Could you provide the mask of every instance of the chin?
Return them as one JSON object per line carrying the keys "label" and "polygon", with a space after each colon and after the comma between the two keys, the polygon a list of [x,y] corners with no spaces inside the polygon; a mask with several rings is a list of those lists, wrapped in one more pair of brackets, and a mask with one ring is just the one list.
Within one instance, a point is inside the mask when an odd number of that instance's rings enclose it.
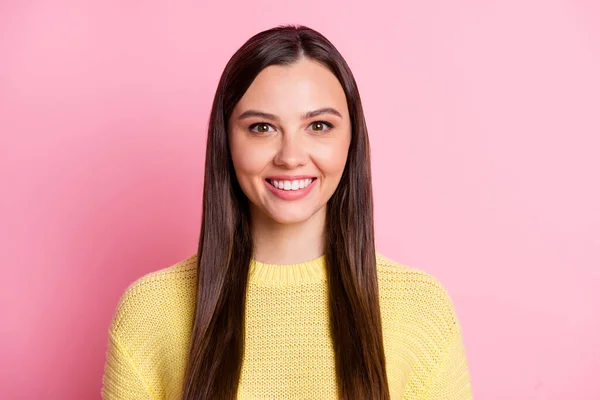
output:
{"label": "chin", "polygon": [[263,209],[264,214],[271,220],[280,224],[291,224],[300,223],[304,222],[308,220],[316,214],[317,210],[310,206],[306,204],[301,207],[294,207],[290,205],[276,208],[277,209]]}
{"label": "chin", "polygon": [[306,221],[310,219],[311,215],[306,213],[297,213],[299,214],[286,213],[280,212],[282,213],[268,213],[267,216],[275,222],[282,224],[292,224],[301,223]]}

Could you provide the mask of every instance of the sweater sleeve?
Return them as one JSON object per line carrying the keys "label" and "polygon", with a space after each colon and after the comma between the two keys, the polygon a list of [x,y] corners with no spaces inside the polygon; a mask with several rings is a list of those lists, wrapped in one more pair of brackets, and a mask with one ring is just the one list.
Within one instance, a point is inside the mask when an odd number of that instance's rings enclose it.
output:
{"label": "sweater sleeve", "polygon": [[147,383],[143,378],[134,361],[125,347],[111,330],[109,336],[109,341],[102,383],[101,396],[102,400],[151,400],[155,399],[150,390]]}
{"label": "sweater sleeve", "polygon": [[456,328],[446,347],[445,352],[434,376],[423,396],[421,400],[472,400],[472,391],[468,366],[460,325],[457,323]]}

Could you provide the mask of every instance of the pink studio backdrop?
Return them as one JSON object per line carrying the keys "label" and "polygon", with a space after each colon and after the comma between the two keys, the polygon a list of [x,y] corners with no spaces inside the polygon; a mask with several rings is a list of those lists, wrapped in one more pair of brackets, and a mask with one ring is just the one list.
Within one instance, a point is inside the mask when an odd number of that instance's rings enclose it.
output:
{"label": "pink studio backdrop", "polygon": [[0,2],[0,247],[0,399],[99,399],[109,322],[122,292],[137,278],[195,253],[199,230],[207,117],[218,78],[229,57],[253,33],[283,23],[307,24],[328,36],[348,60],[361,89],[372,145],[378,251],[402,263],[425,270],[439,278],[452,295],[463,329],[476,399],[600,399],[600,249],[600,3],[588,0],[428,1],[316,1],[190,2],[22,1]]}

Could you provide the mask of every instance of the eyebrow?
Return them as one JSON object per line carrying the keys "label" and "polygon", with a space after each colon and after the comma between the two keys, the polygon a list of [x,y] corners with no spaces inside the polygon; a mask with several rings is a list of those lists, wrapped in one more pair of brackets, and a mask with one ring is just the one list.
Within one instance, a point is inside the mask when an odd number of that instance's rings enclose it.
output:
{"label": "eyebrow", "polygon": [[[253,117],[257,117],[269,119],[277,121],[281,120],[276,115],[268,113],[255,110],[247,110],[238,116],[238,120]],[[300,117],[303,119],[307,119],[315,117],[324,114],[331,114],[336,116],[340,118],[343,118],[340,112],[335,109],[330,107],[323,108],[307,112]]]}

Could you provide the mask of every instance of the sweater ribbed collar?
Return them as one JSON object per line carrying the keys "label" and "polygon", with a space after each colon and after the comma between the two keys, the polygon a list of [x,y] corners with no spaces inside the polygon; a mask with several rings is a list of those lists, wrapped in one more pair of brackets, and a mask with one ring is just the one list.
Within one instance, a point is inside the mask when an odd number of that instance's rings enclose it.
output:
{"label": "sweater ribbed collar", "polygon": [[276,284],[286,285],[326,280],[326,256],[323,255],[315,259],[293,264],[267,264],[251,258],[249,269],[249,282],[257,284]]}

